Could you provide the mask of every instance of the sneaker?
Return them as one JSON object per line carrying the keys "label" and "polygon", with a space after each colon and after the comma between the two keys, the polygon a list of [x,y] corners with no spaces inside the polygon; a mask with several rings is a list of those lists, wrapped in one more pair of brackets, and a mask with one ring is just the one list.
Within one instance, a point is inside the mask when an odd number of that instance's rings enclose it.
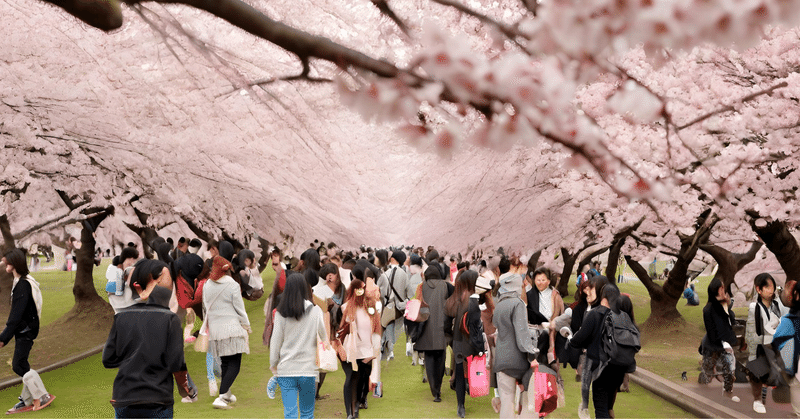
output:
{"label": "sneaker", "polygon": [[213,380],[209,380],[209,394],[212,398],[213,397],[218,395],[218,388],[217,384],[216,379],[211,379]]}
{"label": "sneaker", "polygon": [[393,360],[394,358],[394,354],[392,350],[389,354],[388,359],[389,360]]}
{"label": "sneaker", "polygon": [[732,401],[736,403],[738,403],[740,400],[741,399],[737,396],[733,395],[733,393],[731,392],[725,392],[723,389],[723,396],[730,399]]}
{"label": "sneaker", "polygon": [[762,414],[766,413],[766,409],[764,405],[761,401],[754,401],[753,406],[753,410],[757,413]]}
{"label": "sneaker", "polygon": [[52,402],[56,397],[53,395],[48,393],[40,398],[40,405],[39,409],[42,409],[50,405]]}
{"label": "sneaker", "polygon": [[212,404],[213,408],[224,409],[230,409],[231,407],[221,396],[216,398]]}
{"label": "sneaker", "polygon": [[191,396],[186,396],[181,399],[182,404],[183,403],[193,403],[199,400],[198,396],[190,397]]}
{"label": "sneaker", "polygon": [[237,400],[236,396],[232,394],[224,394],[219,396],[228,403],[231,404],[236,402]]}
{"label": "sneaker", "polygon": [[[413,355],[412,350],[412,346],[411,342],[407,342],[406,345],[406,355],[407,357],[411,357]],[[413,363],[412,364],[413,366]]]}
{"label": "sneaker", "polygon": [[267,394],[270,399],[274,399],[276,395],[276,391],[278,386],[277,380],[275,376],[274,376],[269,379],[266,390]]}
{"label": "sneaker", "polygon": [[584,407],[580,406],[582,407],[579,407],[578,414],[579,419],[589,419],[591,418],[588,408]]}
{"label": "sneaker", "polygon": [[499,397],[493,397],[491,401],[491,404],[494,411],[499,414],[500,410],[501,403]]}
{"label": "sneaker", "polygon": [[20,399],[21,400],[5,413],[7,414],[11,414],[24,412],[33,411],[34,406],[32,405],[29,406],[24,403],[25,402]]}

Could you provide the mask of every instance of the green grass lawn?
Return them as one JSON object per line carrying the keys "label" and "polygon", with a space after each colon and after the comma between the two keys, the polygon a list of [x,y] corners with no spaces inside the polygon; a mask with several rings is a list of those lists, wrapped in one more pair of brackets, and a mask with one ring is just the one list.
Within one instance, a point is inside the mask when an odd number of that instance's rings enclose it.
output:
{"label": "green grass lawn", "polygon": [[[192,404],[175,403],[175,417],[282,417],[283,410],[279,395],[275,400],[268,399],[265,390],[270,375],[268,349],[260,343],[264,323],[263,298],[256,302],[245,301],[254,332],[251,336],[251,353],[244,356],[242,370],[232,388],[238,399],[234,409],[228,412],[212,409],[205,374],[205,354],[196,352],[188,345],[186,349],[186,360],[191,374],[201,390],[199,402]],[[57,370],[41,375],[49,391],[58,397],[52,406],[40,412],[26,413],[27,417],[108,417],[114,414],[109,402],[116,370],[105,370],[98,355]],[[456,396],[444,383],[441,403],[433,403],[428,386],[422,383],[421,367],[412,367],[405,354],[403,337],[395,348],[396,359],[383,363],[384,399],[369,398],[369,409],[361,412],[361,418],[381,417],[456,417]],[[688,417],[688,413],[668,403],[631,383],[631,393],[620,393],[615,409],[617,417],[657,418]],[[73,304],[70,281],[71,273],[58,271],[49,273],[39,272],[34,275],[41,284],[46,304],[42,322],[51,322],[68,311]],[[316,404],[316,417],[345,417],[342,390],[344,375],[341,370],[328,374],[321,392],[330,396]],[[573,369],[567,368],[561,371],[564,377],[567,405],[550,415],[555,418],[576,418],[579,399],[579,383],[575,382]],[[649,364],[662,353],[668,358],[681,356],[682,348],[652,341],[643,348],[640,365]],[[498,417],[490,405],[490,397],[474,398],[466,397],[466,417]],[[646,318],[645,310],[649,310],[643,286],[637,283],[623,284],[622,289],[634,296],[636,315],[640,322]],[[8,409],[13,405],[20,390],[19,386],[0,391],[0,402],[5,402]],[[95,269],[96,283],[99,289],[104,286],[105,264]],[[274,273],[264,272],[265,283],[269,290]],[[672,342],[684,340],[679,336],[672,336]]]}

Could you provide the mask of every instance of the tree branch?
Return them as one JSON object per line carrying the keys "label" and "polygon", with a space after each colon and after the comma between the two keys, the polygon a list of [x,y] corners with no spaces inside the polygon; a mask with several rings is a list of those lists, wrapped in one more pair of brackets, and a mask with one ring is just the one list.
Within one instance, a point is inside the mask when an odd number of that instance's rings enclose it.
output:
{"label": "tree branch", "polygon": [[[675,128],[679,131],[693,125],[703,121],[715,115],[726,112],[734,111],[735,109],[734,105],[728,105],[721,108],[700,116],[689,122]],[[774,91],[780,88],[787,87],[788,83],[784,81],[773,86],[746,96],[739,100],[736,104],[744,103],[766,94],[770,94]]]}

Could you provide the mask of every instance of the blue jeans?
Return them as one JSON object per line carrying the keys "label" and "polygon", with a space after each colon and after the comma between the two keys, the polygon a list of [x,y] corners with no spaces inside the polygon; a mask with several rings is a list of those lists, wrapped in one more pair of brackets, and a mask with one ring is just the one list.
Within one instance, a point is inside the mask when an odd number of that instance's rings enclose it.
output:
{"label": "blue jeans", "polygon": [[284,407],[284,418],[298,418],[298,409],[300,419],[313,418],[314,416],[316,387],[315,377],[276,377],[281,390],[281,397]]}
{"label": "blue jeans", "polygon": [[173,405],[145,404],[140,405],[131,405],[123,407],[115,407],[115,418],[173,418]]}

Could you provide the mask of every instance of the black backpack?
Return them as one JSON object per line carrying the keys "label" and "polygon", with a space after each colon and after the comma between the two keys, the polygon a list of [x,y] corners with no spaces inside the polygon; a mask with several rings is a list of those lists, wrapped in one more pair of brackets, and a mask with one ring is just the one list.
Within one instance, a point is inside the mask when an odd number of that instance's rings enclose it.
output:
{"label": "black backpack", "polygon": [[604,318],[602,334],[602,348],[608,363],[629,368],[627,372],[632,372],[636,370],[635,354],[641,349],[640,332],[625,312],[615,313],[610,309]]}

